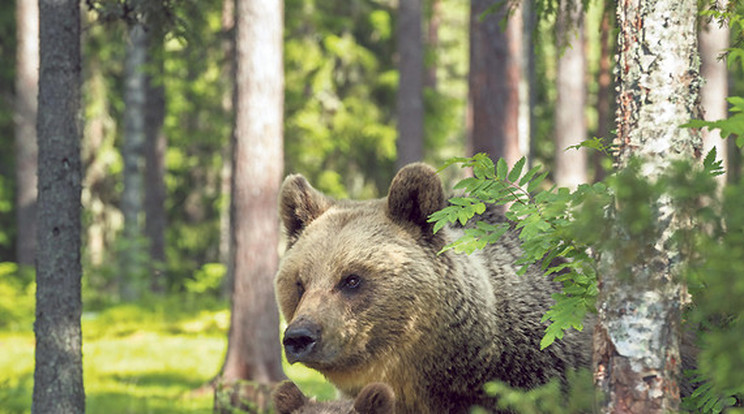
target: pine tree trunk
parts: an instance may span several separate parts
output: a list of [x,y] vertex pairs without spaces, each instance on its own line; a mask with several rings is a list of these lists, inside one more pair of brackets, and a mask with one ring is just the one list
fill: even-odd
[[[234,272],[232,268],[233,264],[230,241],[231,237],[230,202],[232,183],[232,161],[231,156],[233,148],[233,141],[231,138],[222,151],[222,160],[223,164],[220,173],[220,195],[221,199],[219,212],[220,218],[219,260],[227,269],[226,274],[223,280],[221,292],[224,299],[228,299],[231,295],[234,283]],[[232,113],[233,109],[235,69],[234,46],[235,0],[224,0],[222,11],[222,26],[223,40],[221,45],[225,58],[225,62],[222,67],[223,90],[222,107],[225,113]]]
[[163,129],[163,124],[165,116],[165,93],[162,76],[163,72],[163,61],[162,52],[163,38],[157,31],[151,30],[146,33],[147,63],[152,72],[147,75],[145,81],[145,143],[144,147],[145,167],[144,200],[145,222],[145,235],[149,241],[150,271],[151,276],[150,285],[152,291],[161,293],[165,291],[165,276],[163,272],[166,260],[165,249],[165,232],[167,224],[165,206],[166,192],[165,181],[165,156],[167,141]]
[[[228,405],[239,405],[240,399],[248,399],[254,403],[257,412],[264,412],[268,407],[268,385],[283,378],[279,337],[279,318],[273,291],[273,279],[278,267],[277,249],[279,238],[277,203],[279,187],[283,173],[282,123],[283,107],[282,23],[283,4],[280,0],[238,0],[236,10],[236,114],[234,136],[232,197],[231,212],[234,271],[234,284],[228,349],[221,376],[221,382],[225,388],[217,390],[215,405],[217,411],[228,412]],[[251,380],[248,385],[237,383],[241,380]],[[227,393],[229,404],[220,395]]]
[[[611,52],[614,44],[610,34],[613,27],[610,20],[612,11],[611,4],[608,0],[605,3],[600,26],[600,51],[598,72],[597,113],[597,129],[596,136],[609,143],[612,119],[611,118],[612,105],[611,100],[613,85],[611,79]],[[592,156],[594,168],[594,183],[603,180],[605,176],[605,172],[602,165],[602,161],[606,156],[598,151],[593,151]]]
[[144,190],[144,168],[146,81],[144,66],[146,62],[147,50],[146,35],[142,24],[137,22],[130,25],[125,66],[124,111],[124,132],[122,154],[124,164],[123,177],[124,184],[121,199],[121,208],[124,219],[124,227],[122,235],[124,243],[120,247],[120,261],[119,288],[122,299],[127,300],[135,299],[140,288],[144,262],[141,242],[143,234],[140,221],[144,208],[143,200]]
[[521,10],[517,9],[509,18],[505,30],[501,27],[500,22],[504,16],[505,10],[489,14],[481,20],[480,16],[493,2],[489,0],[473,0],[471,4],[470,23],[470,55],[468,125],[468,153],[486,152],[494,159],[505,158],[509,165],[513,165],[524,153],[520,144],[519,118],[520,110],[520,94],[519,87],[522,76],[522,31]]
[[424,80],[424,87],[429,88],[433,90],[437,90],[437,73],[438,63],[436,58],[437,50],[439,47],[439,29],[442,19],[441,0],[429,0],[429,9],[428,24],[426,30],[426,46],[427,54],[433,58],[429,59],[425,59],[426,65],[426,72]]
[[18,1],[16,5],[17,36],[15,102],[15,117],[16,209],[16,226],[18,230],[16,242],[16,260],[19,264],[34,265],[36,245],[37,152],[36,133],[39,56],[38,24],[39,14],[37,1]]
[[[699,47],[701,58],[701,73],[705,81],[701,89],[701,104],[703,111],[703,118],[708,121],[724,119],[728,117],[728,111],[726,99],[728,95],[728,73],[725,60],[721,56],[729,46],[729,29],[727,25],[714,21],[702,21],[699,35]],[[722,139],[718,129],[712,130],[704,129],[702,133],[705,154],[715,147],[717,154],[717,158],[723,160],[724,169],[728,170],[728,157],[727,142]],[[726,182],[726,174],[717,177],[722,184]],[[725,4],[721,4],[720,8],[725,9]]]
[[[680,333],[681,301],[684,290],[678,270],[679,254],[670,247],[669,237],[679,224],[675,221],[673,208],[666,199],[657,201],[658,214],[656,231],[663,236],[652,246],[648,246],[641,261],[627,264],[624,276],[618,271],[621,261],[613,260],[611,251],[603,253],[600,263],[600,293],[597,306],[599,313],[594,335],[595,383],[605,396],[601,409],[607,413],[658,413],[677,412],[680,402]],[[623,168],[633,156],[643,161],[642,174],[652,180],[673,160],[681,158],[691,159],[699,155],[701,140],[694,130],[678,127],[696,116],[699,82],[695,25],[697,6],[696,0],[632,0],[618,3],[619,92],[617,99],[617,166]]]
[[584,31],[582,2],[578,0],[561,0],[557,17],[556,32],[559,54],[556,78],[557,99],[555,106],[555,163],[554,178],[557,185],[574,189],[580,184],[587,182],[587,154],[583,148],[576,150],[567,148],[585,140],[588,133],[584,114],[586,98],[586,60],[584,50]]
[[399,81],[397,99],[397,128],[398,132],[397,147],[397,167],[400,168],[409,163],[423,160],[424,120],[423,89],[424,74],[422,32],[422,13],[421,0],[400,0],[397,28],[397,42],[399,65]]
[[32,414],[79,414],[85,412],[85,399],[82,370],[82,343],[80,319],[82,310],[81,293],[81,185],[82,176],[80,153],[81,128],[80,107],[81,64],[80,49],[80,8],[78,1],[41,0],[39,4],[40,20],[40,59],[37,133],[39,162],[38,175],[38,245],[36,271],[37,278],[35,335],[36,341]]

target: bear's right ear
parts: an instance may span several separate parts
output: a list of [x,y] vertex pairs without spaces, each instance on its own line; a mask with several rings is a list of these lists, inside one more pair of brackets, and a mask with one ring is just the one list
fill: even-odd
[[297,386],[292,381],[284,381],[277,385],[272,394],[272,400],[276,414],[291,414],[303,406],[308,402],[307,398]]
[[287,177],[282,184],[280,191],[280,200],[279,204],[280,212],[280,216],[287,238],[288,248],[295,242],[307,225],[322,214],[333,204],[333,200],[314,189],[302,175],[295,174]]
[[400,224],[412,223],[423,230],[424,234],[431,235],[433,224],[428,222],[429,216],[445,206],[445,199],[441,180],[437,174],[435,169],[423,163],[413,163],[402,168],[396,175],[391,184],[387,199],[387,214],[394,221]]
[[394,414],[395,394],[391,387],[383,383],[373,383],[364,387],[357,396],[354,402],[354,409],[360,414]]

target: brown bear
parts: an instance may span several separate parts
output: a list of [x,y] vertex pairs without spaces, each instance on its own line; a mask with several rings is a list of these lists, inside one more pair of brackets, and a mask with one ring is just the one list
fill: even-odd
[[[397,413],[465,413],[474,405],[493,409],[495,402],[484,393],[483,385],[494,379],[526,390],[555,378],[563,379],[570,369],[589,366],[591,355],[591,325],[582,332],[570,332],[543,351],[538,348],[546,326],[539,320],[553,302],[551,296],[560,286],[544,276],[537,266],[522,276],[516,274],[520,248],[515,233],[507,233],[499,242],[473,254],[438,253],[443,246],[459,237],[463,231],[459,226],[447,226],[434,235],[428,216],[446,205],[441,181],[433,168],[421,163],[405,166],[392,181],[387,198],[365,201],[334,200],[313,189],[301,175],[290,175],[282,185],[280,200],[280,213],[288,243],[276,279],[277,301],[288,324],[282,341],[289,363],[300,362],[322,373],[345,394],[355,397],[367,383],[378,382],[389,384],[395,393]],[[505,220],[499,213],[489,211],[481,218],[492,222]]]
[[307,398],[297,386],[290,381],[282,381],[271,394],[276,414],[394,414],[395,397],[391,388],[385,384],[377,383],[369,384],[362,389],[353,401],[348,400],[325,402],[318,402]]

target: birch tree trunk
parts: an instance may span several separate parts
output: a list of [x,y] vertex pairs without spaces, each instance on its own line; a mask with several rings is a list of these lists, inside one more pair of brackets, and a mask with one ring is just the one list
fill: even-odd
[[[728,109],[726,99],[728,95],[728,73],[725,59],[720,59],[721,55],[729,46],[729,27],[725,24],[721,25],[716,21],[703,21],[701,25],[699,36],[699,47],[701,58],[701,73],[705,81],[701,90],[701,105],[704,111],[703,118],[707,121],[713,121],[728,118]],[[720,130],[716,129],[712,130],[704,129],[702,133],[705,153],[715,147],[717,154],[717,158],[723,161],[724,170],[729,171],[727,142],[720,137]],[[717,177],[721,184],[725,183],[727,174],[723,174]],[[720,8],[725,10],[725,4],[721,4]]]
[[[218,388],[214,408],[220,412],[230,412],[230,405],[241,406],[243,400],[252,401],[256,413],[268,410],[270,385],[283,378],[279,337],[279,317],[273,289],[273,279],[278,267],[279,222],[276,203],[283,172],[283,83],[282,40],[283,2],[279,0],[238,0],[236,10],[236,86],[231,219],[234,281],[230,331],[228,337],[228,348],[221,375],[222,391],[228,395],[227,403],[221,396]],[[242,380],[250,380],[249,385],[238,383]]]
[[85,412],[85,397],[83,385],[81,319],[81,191],[82,171],[80,151],[81,132],[80,103],[81,72],[80,39],[80,6],[77,0],[41,0],[39,4],[40,20],[40,59],[37,133],[38,137],[38,248],[36,266],[36,317],[34,328],[36,343],[32,414],[79,414]]
[[[603,253],[600,263],[600,293],[597,305],[599,313],[594,335],[594,353],[595,383],[605,396],[601,408],[604,413],[665,413],[678,411],[680,402],[680,333],[681,301],[684,290],[677,266],[680,260],[679,252],[670,248],[669,237],[680,224],[675,221],[674,212],[668,200],[662,199],[650,208],[657,211],[655,233],[661,235],[660,239],[645,248],[641,260],[626,264],[609,252]],[[624,168],[632,156],[642,160],[642,175],[652,180],[674,159],[699,157],[701,139],[694,130],[678,127],[684,123],[695,118],[700,80],[698,69],[696,28],[697,4],[695,0],[628,0],[617,3],[617,15],[620,32],[618,38],[618,76],[616,158],[617,167]],[[623,240],[623,231],[616,231],[618,240]]]
[[397,139],[397,170],[412,162],[421,161],[423,157],[424,127],[424,116],[423,93],[424,71],[422,28],[422,9],[421,0],[399,0],[399,12],[396,32],[398,57],[399,81],[396,105],[398,138]]
[[16,260],[19,264],[34,265],[36,245],[37,151],[36,135],[39,53],[39,13],[37,1],[17,1],[16,8],[17,36],[15,102],[15,147],[16,179],[16,225],[18,229],[16,243]]
[[586,140],[587,130],[584,112],[586,100],[586,61],[584,49],[584,14],[582,2],[578,0],[560,0],[556,24],[556,33],[559,52],[556,77],[557,98],[555,108],[555,169],[554,178],[557,185],[574,189],[580,184],[587,182],[587,155],[585,149],[568,149],[568,147]]

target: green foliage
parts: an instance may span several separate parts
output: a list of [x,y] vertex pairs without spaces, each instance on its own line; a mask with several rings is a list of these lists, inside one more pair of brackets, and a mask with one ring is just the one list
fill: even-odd
[[583,329],[582,321],[587,312],[592,311],[597,294],[596,279],[596,265],[588,253],[588,245],[577,243],[573,236],[579,229],[572,224],[573,211],[587,203],[598,204],[597,200],[607,196],[607,188],[601,184],[580,186],[573,194],[566,189],[539,189],[548,174],[538,166],[529,169],[525,168],[526,161],[523,157],[510,170],[502,158],[495,164],[483,153],[470,158],[454,158],[447,162],[444,168],[455,163],[472,169],[474,175],[460,181],[454,188],[465,190],[467,196],[450,199],[451,205],[431,215],[429,221],[434,223],[434,230],[438,231],[447,223],[458,222],[462,225],[486,209],[486,204],[491,204],[508,206],[506,216],[511,223],[492,224],[479,221],[464,230],[465,234],[462,238],[444,247],[442,251],[453,249],[458,253],[470,253],[498,240],[501,236],[511,229],[517,232],[523,248],[523,254],[517,263],[520,267],[518,274],[525,273],[530,265],[538,264],[546,274],[557,273],[555,280],[564,284],[564,292],[553,295],[555,302],[542,320],[551,322],[541,342],[541,348],[547,347],[556,339],[562,338],[565,330],[572,328],[579,330]]
[[34,280],[34,273],[32,268],[20,267],[15,263],[9,262],[0,262],[0,329],[11,331],[15,331],[31,327],[34,319],[35,299],[36,286]]
[[719,129],[721,137],[725,139],[732,135],[735,139],[736,145],[740,148],[744,147],[744,135],[741,134],[744,129],[744,97],[735,97],[728,97],[727,100],[731,106],[729,111],[733,114],[725,119],[713,121],[696,120],[692,120],[681,126],[685,127],[700,128]]
[[[680,264],[693,296],[693,304],[688,313],[688,322],[704,328],[701,340],[703,346],[698,358],[699,368],[696,379],[701,384],[685,404],[694,411],[716,413],[733,402],[731,395],[744,395],[744,355],[739,344],[744,343],[744,306],[740,299],[744,293],[744,279],[738,276],[744,273],[744,214],[740,206],[744,203],[744,183],[728,187],[719,192],[714,177],[722,173],[722,164],[713,149],[699,165],[683,160],[674,161],[653,181],[643,174],[643,163],[633,158],[625,168],[607,177],[604,182],[580,186],[572,192],[564,188],[540,189],[546,173],[539,174],[540,166],[525,171],[523,159],[510,169],[502,159],[494,165],[485,154],[449,160],[444,167],[454,164],[472,168],[473,176],[464,179],[455,186],[467,193],[450,200],[450,205],[429,217],[437,232],[447,223],[466,224],[465,235],[442,249],[468,253],[494,242],[507,231],[516,231],[524,253],[518,261],[523,273],[529,265],[539,264],[546,274],[554,274],[554,280],[564,283],[562,292],[553,295],[555,302],[542,318],[550,323],[541,342],[542,349],[561,337],[568,328],[582,329],[582,321],[587,312],[592,311],[597,294],[597,263],[602,254],[612,253],[613,272],[621,277],[634,277],[629,266],[642,262],[648,253],[657,248],[660,240],[679,253]],[[656,224],[660,218],[659,199],[669,200],[674,210],[674,220],[681,225],[670,237],[666,238]],[[484,212],[487,204],[506,205],[507,225],[492,225],[477,221],[477,215]],[[532,395],[524,397],[535,402],[538,397]]]
[[[567,377],[567,385],[563,386],[559,380],[554,380],[542,386],[529,390],[514,389],[501,382],[486,383],[485,390],[488,395],[497,398],[498,408],[522,414],[572,414],[592,412],[593,405],[595,401],[595,391],[593,387],[591,374],[588,370],[570,371]],[[481,413],[477,409],[475,413]]]
[[222,281],[226,274],[227,270],[224,264],[218,263],[206,263],[195,273],[194,278],[185,281],[185,288],[188,293],[195,294],[200,294],[209,293],[217,296],[222,285]]
[[391,178],[396,151],[395,145],[396,131],[393,125],[395,95],[398,77],[392,60],[395,44],[391,35],[394,31],[394,9],[383,3],[367,0],[309,2],[292,0],[287,2],[285,9],[285,69],[286,79],[285,102],[285,162],[291,172],[302,172],[322,190],[336,196],[347,196],[345,189],[350,189],[351,195],[366,197],[380,195]]

